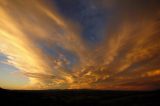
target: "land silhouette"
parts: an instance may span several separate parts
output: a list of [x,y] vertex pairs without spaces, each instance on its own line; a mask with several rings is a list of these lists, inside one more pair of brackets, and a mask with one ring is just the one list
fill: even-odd
[[97,90],[91,90],[87,89],[75,90],[37,90],[8,90],[0,88],[0,95],[1,99],[0,106],[47,106],[63,106],[67,105],[76,106],[160,106],[160,90],[150,91],[117,91]]

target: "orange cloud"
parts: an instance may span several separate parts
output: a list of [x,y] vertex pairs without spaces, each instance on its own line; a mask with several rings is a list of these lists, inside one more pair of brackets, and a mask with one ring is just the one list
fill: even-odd
[[[160,10],[154,2],[155,7],[154,8],[147,5],[145,6],[138,5],[139,13],[134,7],[135,3],[132,4],[128,2],[124,3],[124,1],[121,3],[115,0],[109,0],[110,5],[102,5],[105,1],[97,2],[101,5],[116,12],[112,14],[110,21],[106,27],[110,31],[103,33],[106,35],[103,41],[93,49],[92,49],[86,44],[81,35],[81,27],[66,19],[58,13],[56,9],[43,2],[38,0],[30,1],[25,0],[25,1],[18,0],[12,1],[6,0],[0,3],[0,53],[4,54],[7,58],[6,64],[16,67],[20,73],[24,75],[29,79],[29,84],[24,85],[24,89],[62,89],[66,88],[73,89],[79,89],[83,88],[92,89],[101,89],[130,90],[155,89],[159,87],[159,78],[155,76],[159,76],[160,72],[159,71],[160,66],[159,61],[160,44],[159,27]],[[64,66],[71,63],[65,56],[65,53],[57,49],[58,56],[56,57],[46,53],[41,46],[41,44],[52,50],[54,45],[62,48],[76,55],[80,62],[75,63],[71,70],[66,70],[68,69]],[[132,11],[133,15],[129,15]],[[148,10],[153,8],[153,11]],[[118,7],[119,11],[113,9],[117,9]],[[154,79],[150,78],[154,76]],[[137,82],[141,81],[141,83]]]

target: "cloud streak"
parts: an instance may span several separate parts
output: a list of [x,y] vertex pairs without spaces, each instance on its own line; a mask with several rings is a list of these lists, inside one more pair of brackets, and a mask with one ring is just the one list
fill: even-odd
[[[56,3],[51,5],[39,0],[29,1],[14,0],[16,1],[4,0],[6,1],[1,0],[0,7],[0,53],[4,54],[7,58],[5,63],[15,67],[18,71],[29,79],[29,84],[24,85],[24,89],[81,89],[85,88],[92,89],[111,89],[115,90],[119,89],[126,90],[144,90],[159,89],[160,64],[159,63],[160,58],[159,54],[160,50],[160,38],[159,34],[160,22],[160,9],[158,6],[158,1],[154,0],[146,3],[137,1],[132,2],[113,0],[106,1],[102,0],[98,1],[93,1],[92,3],[99,7],[103,7],[105,14],[108,14],[108,22],[102,30],[103,30],[104,37],[98,45],[96,42],[94,46],[89,45],[82,34],[82,26],[79,24],[61,14],[56,7]],[[110,15],[107,11],[111,11]]]

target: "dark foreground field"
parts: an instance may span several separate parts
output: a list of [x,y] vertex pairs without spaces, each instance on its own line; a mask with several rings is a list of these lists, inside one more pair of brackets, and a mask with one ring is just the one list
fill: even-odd
[[0,106],[46,106],[63,106],[67,105],[76,106],[95,106],[93,105],[102,106],[160,106],[160,91],[139,92],[125,91],[106,91],[86,90],[56,90],[36,91],[22,91],[6,90],[0,89]]

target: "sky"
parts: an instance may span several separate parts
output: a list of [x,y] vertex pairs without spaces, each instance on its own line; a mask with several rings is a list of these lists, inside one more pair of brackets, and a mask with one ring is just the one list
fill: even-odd
[[0,87],[8,89],[27,89],[31,90],[48,89],[92,89],[115,90],[153,90],[160,89],[160,5],[160,0],[0,0]]

